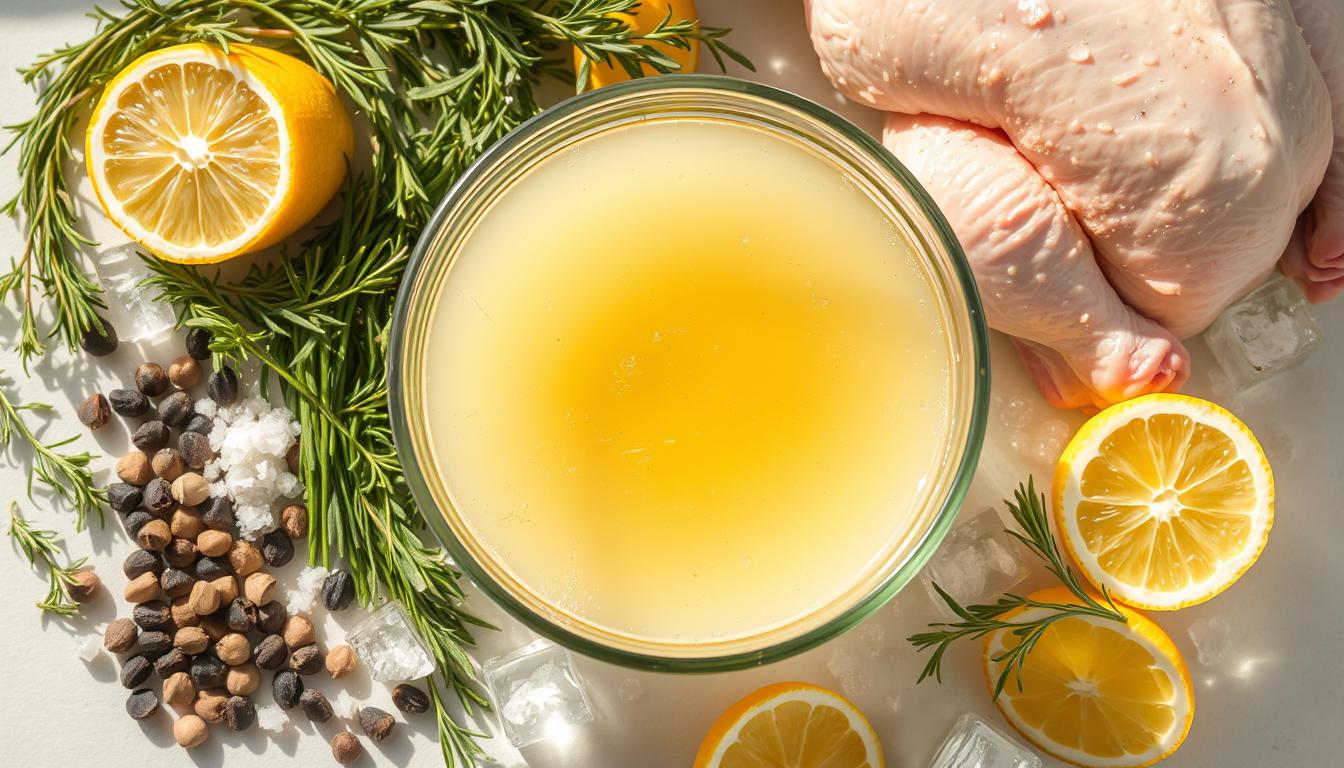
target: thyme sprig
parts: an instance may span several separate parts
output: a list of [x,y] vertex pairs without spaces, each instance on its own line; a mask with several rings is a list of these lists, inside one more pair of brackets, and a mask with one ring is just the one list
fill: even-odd
[[35,528],[21,515],[18,502],[11,502],[10,519],[8,535],[33,567],[46,569],[49,586],[47,597],[36,605],[41,610],[63,616],[70,616],[78,612],[78,604],[70,600],[65,590],[67,585],[75,585],[75,575],[87,561],[83,558],[64,566],[58,563],[63,554],[56,543],[57,536],[54,532]]
[[96,456],[88,452],[69,453],[59,450],[78,439],[78,435],[48,443],[39,439],[21,416],[21,412],[51,412],[53,407],[44,403],[15,403],[4,390],[0,387],[0,447],[8,448],[15,434],[28,445],[33,454],[27,485],[27,494],[31,497],[35,478],[53,490],[57,496],[74,508],[76,515],[76,531],[84,530],[89,512],[95,512],[103,524],[103,507],[107,500],[105,490],[95,485],[89,465]]
[[[1066,563],[1050,530],[1044,495],[1036,492],[1033,477],[1015,490],[1015,501],[1003,501],[1022,532],[1005,529],[1045,563],[1046,568],[1079,600],[1080,604],[1043,602],[1012,594],[1003,595],[995,603],[964,606],[934,582],[934,589],[961,621],[929,624],[934,631],[918,633],[906,638],[921,652],[932,647],[933,651],[919,677],[919,683],[931,676],[940,682],[944,653],[957,641],[968,638],[974,639],[999,630],[1008,630],[1019,642],[996,655],[991,660],[1003,665],[994,686],[993,696],[996,700],[1010,679],[1015,677],[1018,690],[1022,689],[1022,667],[1027,657],[1048,628],[1055,622],[1069,617],[1090,616],[1126,623],[1126,617],[1118,610],[1104,586],[1099,601],[1084,585],[1075,571]],[[1043,609],[1050,612],[1030,621],[1011,621],[1003,618],[1006,614],[1024,608]]]

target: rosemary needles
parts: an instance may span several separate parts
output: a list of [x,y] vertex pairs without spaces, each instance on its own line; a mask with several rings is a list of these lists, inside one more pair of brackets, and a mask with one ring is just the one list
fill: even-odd
[[[1073,604],[1040,602],[1014,594],[1003,595],[994,603],[963,606],[936,583],[934,588],[953,612],[959,617],[960,621],[929,624],[932,631],[915,634],[906,639],[920,652],[932,648],[932,654],[920,674],[919,681],[933,677],[941,682],[941,667],[945,652],[958,640],[979,638],[998,630],[1009,630],[1020,641],[993,658],[1004,666],[994,685],[994,698],[998,697],[1011,678],[1015,677],[1020,691],[1022,665],[1045,631],[1057,620],[1077,616],[1093,616],[1125,623],[1127,619],[1116,607],[1103,587],[1100,601],[1085,588],[1077,573],[1065,563],[1057,543],[1050,531],[1044,495],[1037,492],[1030,477],[1025,485],[1019,485],[1015,492],[1015,501],[1004,501],[1021,531],[1006,530],[1045,562],[1046,567],[1081,603]],[[1023,608],[1042,608],[1050,612],[1033,621],[1015,622],[1005,615]]]
[[34,477],[51,488],[57,496],[72,506],[77,513],[76,530],[84,530],[88,513],[97,512],[101,524],[103,520],[103,506],[106,502],[106,492],[95,485],[89,466],[95,456],[87,452],[67,453],[60,450],[77,439],[77,435],[58,441],[47,443],[39,439],[21,416],[22,411],[41,412],[53,410],[50,405],[39,403],[16,404],[0,387],[0,447],[9,448],[12,437],[16,434],[33,452],[33,461],[29,477],[28,490],[30,497]]
[[78,611],[78,604],[69,597],[67,589],[78,586],[85,560],[81,559],[63,566],[59,563],[62,553],[56,543],[56,533],[33,528],[29,522],[21,516],[17,502],[12,502],[8,534],[12,541],[24,555],[30,564],[47,572],[49,587],[47,597],[35,605],[43,611],[63,616],[70,616]]

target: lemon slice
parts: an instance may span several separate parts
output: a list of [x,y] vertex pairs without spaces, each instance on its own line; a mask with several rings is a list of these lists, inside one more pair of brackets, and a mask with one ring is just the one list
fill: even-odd
[[[641,0],[632,13],[614,13],[610,15],[626,21],[636,37],[651,32],[671,14],[670,23],[699,19],[694,0]],[[696,71],[700,44],[698,40],[689,40],[689,49],[676,47],[662,42],[652,42],[648,44],[667,55],[680,66],[676,73],[690,73]],[[622,66],[590,63],[588,86],[593,89],[631,78]],[[573,54],[575,71],[579,71],[584,56],[576,47]],[[658,74],[655,70],[646,65],[640,65],[645,76]]]
[[[1090,768],[1125,768],[1150,765],[1172,754],[1186,738],[1194,716],[1194,695],[1186,665],[1172,641],[1157,625],[1131,609],[1118,607],[1128,620],[1122,623],[1098,616],[1070,616],[1050,623],[1025,658],[1021,672],[1021,691],[1014,672],[996,702],[1003,714],[1022,735],[1043,750],[1063,760]],[[1004,663],[995,659],[1022,641],[1008,628],[987,634],[984,655],[985,671],[992,691]],[[1076,604],[1081,602],[1065,588],[1057,587],[1037,591],[1028,599],[1050,603]],[[1019,623],[1040,619],[1054,611],[1043,608],[1024,608],[1006,615],[1004,620]]]
[[884,764],[881,748],[871,726],[863,715],[851,702],[834,692],[805,683],[785,682],[764,687],[743,698],[723,713],[703,740],[694,764],[695,768],[882,768]]
[[217,47],[199,43],[174,46],[146,54],[129,65],[107,85],[93,113],[86,135],[86,161],[95,191],[109,218],[132,238],[163,259],[185,263],[209,263],[265,248],[287,237],[317,214],[339,188],[354,146],[351,122],[331,83],[303,61],[268,49],[234,44],[227,55]]
[[1266,542],[1273,521],[1274,489],[1271,467],[1250,430],[1224,408],[1196,398],[1173,394],[1152,394],[1113,406],[1093,417],[1076,434],[1059,459],[1053,487],[1054,513],[1066,548],[1087,578],[1123,602],[1142,608],[1169,610],[1204,602],[1230,586],[1256,561]]

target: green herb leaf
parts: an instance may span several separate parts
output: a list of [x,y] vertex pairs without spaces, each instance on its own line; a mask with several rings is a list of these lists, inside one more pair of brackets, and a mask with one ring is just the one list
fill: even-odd
[[89,513],[97,512],[101,526],[105,524],[103,508],[107,501],[105,489],[95,485],[89,466],[95,455],[88,452],[66,453],[57,450],[76,440],[77,436],[49,443],[42,442],[20,416],[20,411],[51,411],[52,406],[41,403],[16,405],[4,390],[0,387],[0,447],[9,448],[13,435],[18,435],[34,453],[27,486],[28,495],[31,499],[33,482],[35,478],[53,490],[57,496],[74,508],[76,513],[76,531],[83,530]]

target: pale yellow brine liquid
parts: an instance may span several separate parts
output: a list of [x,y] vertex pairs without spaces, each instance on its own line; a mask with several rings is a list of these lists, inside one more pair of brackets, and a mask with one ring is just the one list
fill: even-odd
[[514,581],[557,611],[621,635],[670,643],[716,642],[786,625],[836,601],[906,531],[927,479],[942,460],[951,354],[937,302],[920,266],[884,215],[831,164],[781,137],[733,124],[670,119],[608,130],[545,161],[498,200],[465,244],[449,274],[428,337],[426,396],[431,446],[454,507]]

